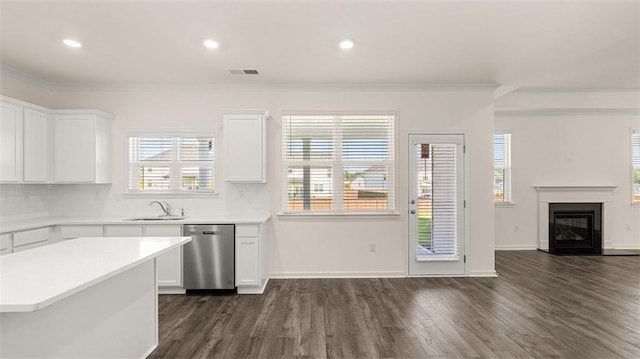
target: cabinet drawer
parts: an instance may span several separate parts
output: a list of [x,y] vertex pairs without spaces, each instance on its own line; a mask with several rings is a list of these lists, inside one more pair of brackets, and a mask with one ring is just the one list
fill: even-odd
[[50,231],[48,227],[47,228],[43,228],[21,232],[17,232],[13,234],[13,246],[15,251],[18,247],[32,244],[41,242],[45,242],[49,240],[50,236]]
[[181,236],[182,231],[181,226],[171,225],[146,225],[145,228],[145,237],[151,237],[155,236],[158,237],[166,237]]
[[143,233],[142,226],[134,225],[110,225],[105,227],[105,236],[110,237],[142,237]]
[[104,232],[102,226],[60,226],[61,239],[71,239],[81,237],[103,237]]
[[258,237],[259,233],[259,226],[257,225],[236,225],[236,237]]

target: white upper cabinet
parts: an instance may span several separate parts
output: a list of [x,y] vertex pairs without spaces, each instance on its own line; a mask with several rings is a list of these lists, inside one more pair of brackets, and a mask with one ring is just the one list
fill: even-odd
[[112,116],[96,110],[55,110],[54,115],[54,181],[61,183],[110,183],[112,172],[111,154],[112,150]]
[[24,169],[23,174],[23,178],[24,182],[50,182],[51,167],[52,161],[52,128],[48,114],[45,110],[30,108],[24,108],[24,136],[23,157],[24,161],[23,165]]
[[262,183],[266,183],[267,179],[266,172],[267,168],[266,157],[267,150],[266,145],[266,137],[267,133],[266,122],[268,115],[264,110],[248,110],[246,111],[235,111],[223,113],[223,134],[226,181],[231,182]]
[[21,106],[2,99],[0,103],[0,182],[18,182],[22,181],[23,156],[22,152],[23,148],[23,110]]
[[0,182],[9,183],[111,183],[112,149],[112,122],[113,116],[97,110],[53,110],[33,104],[4,96],[0,96]]

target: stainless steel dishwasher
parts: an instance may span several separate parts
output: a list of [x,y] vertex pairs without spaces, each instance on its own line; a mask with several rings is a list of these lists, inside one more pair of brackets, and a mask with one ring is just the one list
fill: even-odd
[[235,225],[183,225],[183,236],[192,236],[192,241],[183,246],[183,266],[184,284],[186,290],[235,290]]

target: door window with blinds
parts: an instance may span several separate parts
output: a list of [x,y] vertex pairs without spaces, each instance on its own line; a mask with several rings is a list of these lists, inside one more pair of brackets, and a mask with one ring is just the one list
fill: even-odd
[[176,193],[215,192],[214,183],[214,139],[213,135],[197,134],[153,133],[155,134],[132,134],[128,135],[129,167],[129,178],[128,189],[130,193],[143,193],[148,192],[159,193]]
[[632,203],[640,203],[640,130],[636,130],[632,132]]
[[395,115],[288,115],[283,117],[282,134],[283,144],[283,212],[323,212],[342,213],[365,212],[391,212],[395,210],[394,181]]
[[499,203],[512,203],[512,182],[511,159],[511,134],[504,132],[498,132],[494,134],[494,177],[493,194],[494,202]]
[[438,274],[464,274],[465,268],[464,260],[465,250],[464,235],[465,231],[464,224],[464,134],[409,134],[409,271],[409,275]]

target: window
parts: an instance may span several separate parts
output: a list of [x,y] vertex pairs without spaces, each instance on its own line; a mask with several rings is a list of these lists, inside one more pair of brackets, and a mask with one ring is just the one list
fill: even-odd
[[394,159],[395,115],[290,115],[283,117],[283,208],[285,212],[391,212],[395,209],[394,184]]
[[494,134],[494,177],[493,194],[494,202],[499,203],[512,203],[512,190],[511,155],[511,133],[499,132]]
[[640,130],[635,130],[632,134],[632,203],[640,203]]
[[129,180],[128,189],[130,193],[144,193],[148,192],[159,193],[175,193],[214,192],[214,136],[198,134],[188,135],[182,134],[161,133],[148,135],[129,135],[128,139],[129,151]]

